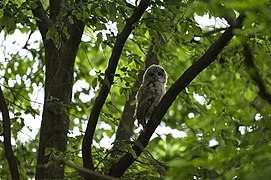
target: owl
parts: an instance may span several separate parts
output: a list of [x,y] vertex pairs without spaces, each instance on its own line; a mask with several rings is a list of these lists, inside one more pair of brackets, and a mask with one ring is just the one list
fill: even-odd
[[136,96],[137,101],[135,115],[138,120],[138,126],[140,123],[143,127],[143,131],[146,128],[146,124],[148,120],[149,120],[155,109],[158,104],[162,98],[166,91],[165,87],[167,80],[167,75],[165,71],[161,66],[157,65],[151,65],[151,66],[147,68],[143,76],[143,81]]

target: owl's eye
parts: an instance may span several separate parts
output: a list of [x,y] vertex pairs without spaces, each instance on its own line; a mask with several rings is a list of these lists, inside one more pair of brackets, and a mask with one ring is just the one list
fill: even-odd
[[160,76],[162,75],[162,72],[158,72],[157,75]]
[[149,73],[149,74],[152,78],[154,75],[154,73]]

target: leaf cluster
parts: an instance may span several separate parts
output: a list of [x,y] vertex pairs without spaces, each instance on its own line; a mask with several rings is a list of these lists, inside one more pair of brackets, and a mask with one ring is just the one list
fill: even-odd
[[[107,174],[110,166],[123,155],[113,157],[111,147],[117,143],[120,152],[127,152],[137,157],[131,143],[139,135],[140,130],[135,127],[131,129],[133,135],[130,141],[114,142],[116,132],[124,110],[125,104],[129,99],[132,92],[138,89],[134,84],[141,77],[137,76],[145,66],[144,61],[150,50],[155,53],[159,62],[166,70],[169,78],[167,88],[171,86],[189,66],[195,63],[220,36],[239,14],[244,14],[245,18],[242,29],[233,31],[236,35],[218,57],[216,61],[198,75],[178,97],[164,117],[161,126],[162,130],[155,133],[147,148],[132,166],[123,174],[124,179],[138,178],[159,179],[157,178],[176,179],[268,179],[270,172],[270,118],[271,106],[260,94],[259,84],[252,79],[250,75],[258,71],[267,92],[271,93],[270,56],[270,3],[266,1],[231,1],[223,2],[219,0],[209,1],[176,1],[172,0],[162,1],[151,1],[150,7],[135,26],[123,49],[114,79],[112,88],[101,112],[94,136],[93,158],[96,172]],[[74,69],[74,87],[81,87],[73,89],[72,102],[67,106],[53,97],[48,108],[56,114],[69,114],[70,119],[67,150],[63,155],[63,159],[82,165],[81,147],[88,116],[94,104],[94,100],[100,91],[105,74],[105,70],[116,39],[123,28],[127,19],[133,13],[134,9],[126,5],[124,1],[90,1],[78,3],[62,2],[63,9],[58,18],[57,23],[50,27],[45,38],[52,40],[57,48],[61,48],[62,43],[70,38],[69,26],[74,24],[78,19],[86,24],[84,35],[87,40],[83,39],[77,53]],[[4,92],[11,116],[11,122],[14,152],[20,165],[19,170],[22,178],[33,178],[36,164],[35,159],[37,148],[38,139],[23,143],[19,136],[25,126],[24,115],[29,114],[36,118],[40,115],[42,104],[36,107],[32,94],[38,91],[44,87],[44,49],[42,44],[36,49],[31,49],[27,43],[24,49],[32,56],[21,56],[19,52],[13,53],[5,53],[5,60],[0,64],[1,76],[1,86],[5,87]],[[38,30],[30,12],[36,5],[35,1],[26,1],[22,2],[13,0],[0,2],[0,30],[5,32],[5,36],[12,34],[18,29],[23,33],[27,33]],[[203,26],[195,20],[196,15],[201,16],[206,15],[224,23],[226,27],[208,26]],[[248,69],[244,55],[243,42],[247,42],[251,48],[255,64],[255,69]],[[81,177],[81,173],[68,166],[65,170],[65,177],[73,179]],[[9,172],[5,158],[1,158],[0,162],[2,170],[0,174],[1,178],[9,178]],[[0,156],[5,157],[2,142],[0,148]],[[2,133],[3,126],[2,120],[0,129]],[[134,105],[135,101],[130,102]]]

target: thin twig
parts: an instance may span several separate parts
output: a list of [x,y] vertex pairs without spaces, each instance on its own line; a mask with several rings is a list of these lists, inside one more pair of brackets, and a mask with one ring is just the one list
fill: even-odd
[[55,156],[51,155],[53,156],[51,156],[52,160],[60,162],[62,164],[64,164],[80,172],[88,174],[100,179],[100,178],[106,180],[118,180],[118,178],[116,178],[109,176],[101,174],[98,173],[92,170],[90,170],[81,166],[76,165],[68,161],[61,158],[59,158]]
[[24,49],[28,50],[28,46],[27,48],[28,44],[28,43],[32,34],[33,34],[33,31],[31,29],[29,36],[28,34],[28,38],[24,46],[23,45],[23,49]]

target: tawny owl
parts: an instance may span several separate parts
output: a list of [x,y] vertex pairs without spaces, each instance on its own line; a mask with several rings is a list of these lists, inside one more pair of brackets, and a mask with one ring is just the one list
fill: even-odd
[[147,68],[143,76],[143,81],[136,96],[137,100],[135,115],[138,120],[138,123],[142,125],[144,130],[145,129],[147,121],[149,120],[155,109],[165,93],[166,92],[165,85],[167,81],[167,75],[165,71],[161,66],[157,65],[152,65],[148,68]]

